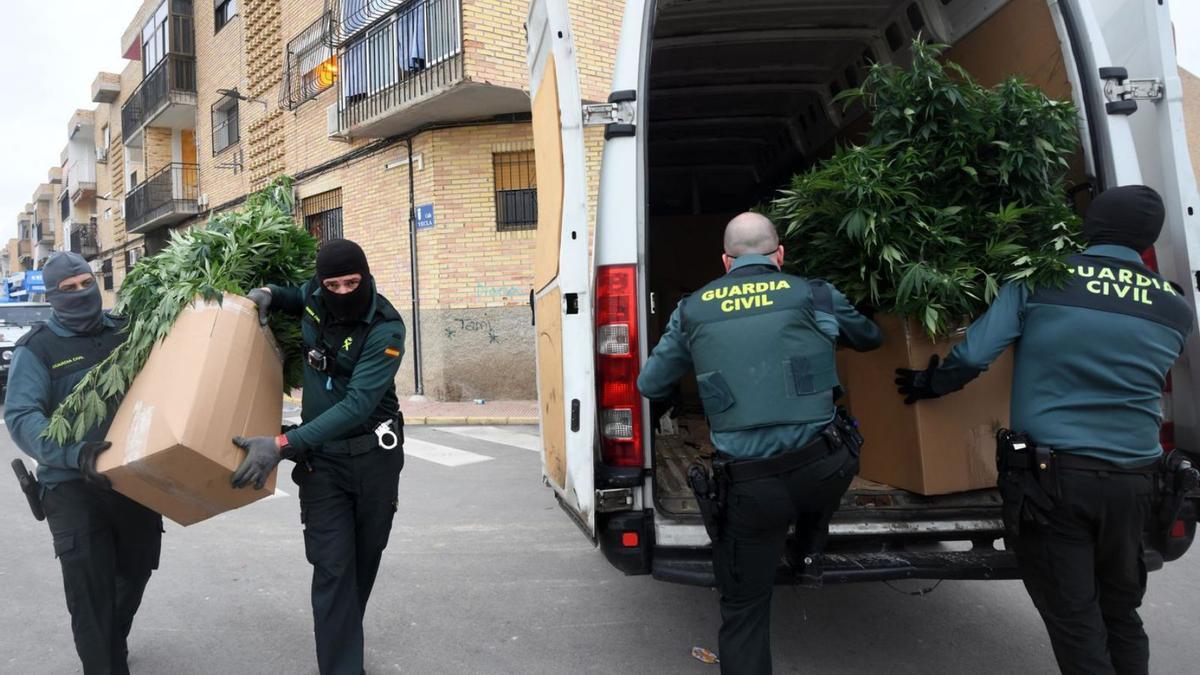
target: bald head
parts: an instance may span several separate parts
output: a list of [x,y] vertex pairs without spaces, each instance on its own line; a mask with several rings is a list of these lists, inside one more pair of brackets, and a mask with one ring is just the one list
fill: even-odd
[[770,255],[776,252],[780,244],[779,238],[774,224],[762,214],[747,212],[734,217],[727,225],[724,235],[724,251],[727,256],[735,258],[745,255]]

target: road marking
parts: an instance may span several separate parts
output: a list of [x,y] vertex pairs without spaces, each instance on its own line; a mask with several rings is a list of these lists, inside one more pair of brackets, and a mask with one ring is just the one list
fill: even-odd
[[479,454],[409,437],[404,442],[404,452],[406,457],[413,457],[450,467],[457,467],[492,460],[492,457]]
[[431,427],[438,430],[494,443],[516,447],[540,453],[542,447],[541,441],[539,437],[491,426],[449,426],[447,427]]

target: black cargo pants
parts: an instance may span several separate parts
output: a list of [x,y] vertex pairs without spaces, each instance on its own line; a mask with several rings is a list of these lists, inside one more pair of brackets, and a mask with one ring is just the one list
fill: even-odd
[[293,472],[293,478],[298,485],[307,560],[313,565],[311,593],[319,670],[322,675],[359,675],[364,672],[363,659],[364,643],[362,621],[384,550],[387,544],[397,503],[398,478],[404,463],[403,449],[375,449],[355,455],[314,452],[311,458],[312,472],[299,463]]
[[75,645],[86,675],[128,675],[126,640],[152,571],[158,567],[161,548],[162,516],[111,490],[97,487],[80,480],[71,480],[44,491],[43,505],[53,538],[55,554],[60,563]]
[[1146,587],[1147,572],[1142,557],[1143,532],[1151,512],[1154,484],[1152,475],[1081,470],[1059,469],[1060,496],[1054,508],[1045,514],[1047,524],[1022,521],[1020,534],[1008,542],[1015,552],[1026,588],[1045,623],[1060,670],[1067,675],[1143,675],[1148,673],[1149,643],[1138,613]]
[[795,521],[800,550],[817,554],[823,549],[830,519],[858,469],[858,458],[843,446],[790,472],[730,485],[721,538],[714,546],[714,563],[721,607],[722,623],[719,634],[719,653],[722,675],[765,675],[772,672],[770,648],[770,621],[771,599],[778,566],[783,555],[789,524]]

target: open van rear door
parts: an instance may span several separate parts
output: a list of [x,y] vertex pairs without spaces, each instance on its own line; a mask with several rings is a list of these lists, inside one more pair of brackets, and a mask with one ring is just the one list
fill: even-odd
[[[1100,189],[1132,184],[1147,184],[1162,194],[1166,207],[1166,223],[1154,250],[1158,268],[1163,275],[1182,286],[1194,314],[1198,308],[1197,271],[1200,266],[1200,238],[1196,210],[1200,207],[1183,124],[1182,87],[1175,55],[1174,36],[1167,3],[1136,0],[1057,0],[1056,17],[1068,38],[1080,91],[1076,92],[1085,114],[1092,148],[1089,157]],[[1171,390],[1164,402],[1164,443],[1200,452],[1200,390],[1200,336],[1194,331],[1179,362],[1172,371]]]
[[553,488],[560,503],[594,540],[595,534],[594,444],[595,398],[591,282],[582,103],[574,43],[566,0],[532,0],[527,23],[527,57],[531,80],[532,119],[538,180],[538,222],[532,299],[534,310],[544,480]]

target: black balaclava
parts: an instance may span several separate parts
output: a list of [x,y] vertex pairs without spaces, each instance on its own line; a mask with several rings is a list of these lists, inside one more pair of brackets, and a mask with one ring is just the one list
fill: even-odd
[[[80,255],[72,252],[57,252],[51,255],[43,267],[43,274],[47,298],[53,309],[54,316],[66,328],[76,333],[85,334],[92,334],[99,330],[102,324],[102,299],[100,290],[90,266]],[[86,273],[93,275],[93,282],[89,288],[73,291],[60,291],[57,286],[65,279]]]
[[1159,194],[1150,187],[1139,185],[1112,188],[1101,193],[1092,203],[1087,212],[1083,225],[1083,233],[1090,246],[1105,244],[1122,246],[1141,252],[1151,247],[1157,239],[1162,229],[1165,217],[1165,207]]
[[374,297],[374,288],[366,256],[360,246],[352,241],[344,239],[335,239],[324,245],[318,253],[316,264],[318,281],[354,274],[362,274],[362,281],[354,291],[344,294],[337,294],[323,289],[321,295],[325,306],[337,321],[352,321],[364,319]]

